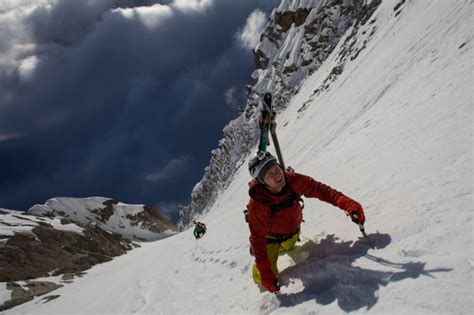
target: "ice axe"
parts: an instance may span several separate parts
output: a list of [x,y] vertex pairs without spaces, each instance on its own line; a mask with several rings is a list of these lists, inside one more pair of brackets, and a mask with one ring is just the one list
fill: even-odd
[[351,215],[352,218],[354,223],[358,224],[360,230],[363,235],[364,238],[368,238],[368,237],[365,231],[364,225],[359,221],[359,217],[356,212],[357,211],[353,211]]

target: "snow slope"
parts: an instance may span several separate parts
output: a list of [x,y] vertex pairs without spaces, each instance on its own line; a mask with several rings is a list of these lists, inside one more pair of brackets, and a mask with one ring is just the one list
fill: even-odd
[[261,292],[252,282],[250,274],[252,258],[248,253],[248,230],[241,213],[247,202],[248,175],[245,162],[227,189],[219,195],[214,205],[206,215],[198,219],[206,223],[209,232],[196,242],[190,229],[170,238],[150,243],[88,271],[88,275],[52,293],[61,297],[44,304],[37,299],[9,310],[5,314],[33,313],[38,314],[79,313],[202,314],[211,313],[338,314],[347,312],[383,314],[469,314],[474,307],[472,279],[474,262],[473,252],[472,193],[472,52],[471,1],[408,1],[396,16],[394,9],[398,1],[385,0],[374,14],[376,31],[356,59],[346,62],[343,71],[326,91],[314,93],[338,62],[338,47],[321,68],[307,79],[286,110],[278,116],[278,131],[286,162],[299,172],[311,175],[361,202],[365,206],[367,217],[366,227],[372,246],[359,239],[360,232],[340,210],[316,200],[306,199],[302,229],[304,241],[292,256],[285,255],[280,258],[282,292],[278,296]]

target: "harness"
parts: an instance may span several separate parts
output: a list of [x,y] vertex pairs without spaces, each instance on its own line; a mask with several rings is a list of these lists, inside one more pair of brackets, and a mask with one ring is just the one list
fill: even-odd
[[[292,238],[300,232],[300,231],[299,227],[295,232],[290,235],[286,236],[267,236],[266,238],[267,244],[280,244]],[[298,240],[299,242],[299,237]]]

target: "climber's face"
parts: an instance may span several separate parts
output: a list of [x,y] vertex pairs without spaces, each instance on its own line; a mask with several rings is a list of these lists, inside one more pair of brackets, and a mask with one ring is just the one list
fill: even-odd
[[269,187],[272,192],[278,193],[282,190],[286,183],[284,173],[279,164],[275,163],[268,171],[265,176],[264,180],[265,184]]

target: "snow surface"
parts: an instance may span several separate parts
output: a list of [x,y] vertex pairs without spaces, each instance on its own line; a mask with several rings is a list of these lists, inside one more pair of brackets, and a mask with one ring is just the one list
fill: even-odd
[[[51,293],[62,296],[45,304],[38,302],[39,298],[9,310],[5,314],[48,314],[71,313],[96,314],[134,313],[145,314],[255,314],[262,313],[285,314],[339,314],[347,312],[383,314],[471,314],[474,307],[473,299],[472,146],[472,44],[472,1],[408,1],[396,17],[393,9],[398,2],[385,0],[374,14],[377,30],[356,59],[346,63],[344,72],[321,94],[313,94],[337,63],[338,47],[320,69],[307,79],[286,110],[278,116],[278,133],[286,161],[298,171],[315,177],[359,201],[365,206],[370,242],[359,238],[360,232],[340,210],[317,200],[306,199],[302,229],[303,242],[293,254],[280,257],[282,291],[279,295],[261,292],[251,279],[252,258],[248,252],[248,229],[241,213],[247,202],[248,176],[245,162],[227,189],[221,193],[208,213],[197,219],[206,223],[209,231],[201,240],[195,240],[190,230],[160,241],[149,243],[109,262],[92,267],[86,276]],[[308,106],[304,112],[297,112],[305,102]]]

